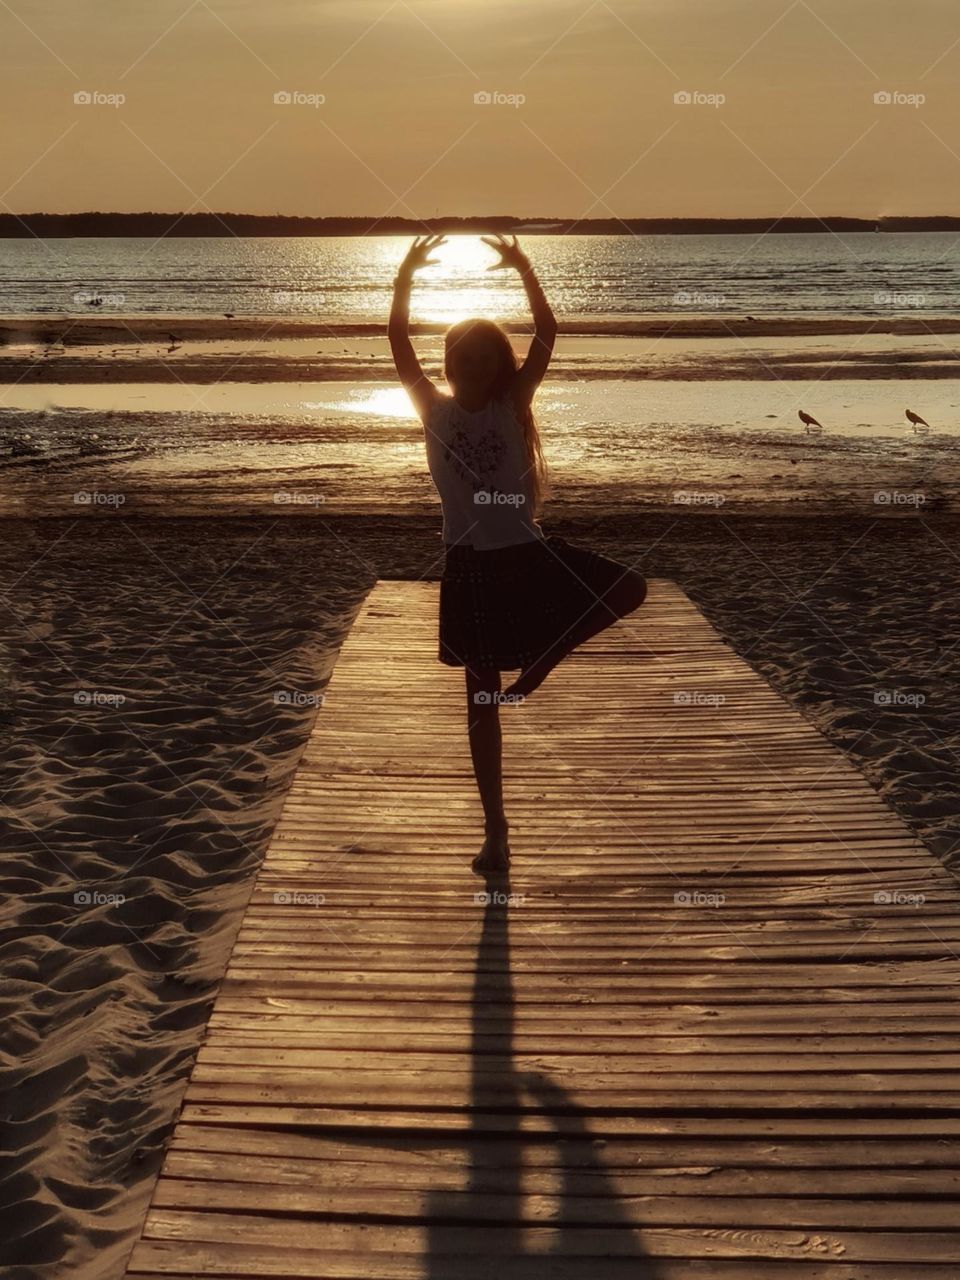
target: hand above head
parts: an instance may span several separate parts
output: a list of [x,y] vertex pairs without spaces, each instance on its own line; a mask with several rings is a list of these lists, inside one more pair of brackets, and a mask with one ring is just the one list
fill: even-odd
[[437,260],[429,256],[433,251],[441,246],[447,240],[444,235],[437,234],[421,236],[415,239],[402,262],[400,270],[405,272],[412,273],[422,267],[435,264]]
[[511,238],[497,233],[490,237],[481,237],[482,242],[494,249],[500,254],[500,260],[490,266],[487,270],[496,270],[504,268],[512,268],[522,272],[530,266],[529,259],[520,247],[516,235]]

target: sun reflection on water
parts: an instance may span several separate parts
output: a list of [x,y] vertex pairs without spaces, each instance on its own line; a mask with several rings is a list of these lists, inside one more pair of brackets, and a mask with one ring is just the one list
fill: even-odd
[[361,387],[345,390],[339,399],[328,401],[304,401],[303,408],[307,410],[324,409],[376,417],[385,417],[403,419],[416,419],[416,414],[408,394],[401,386],[371,388]]
[[490,271],[499,259],[495,251],[476,235],[451,235],[432,255],[438,261],[417,273],[411,302],[411,318],[416,321],[453,323],[470,315],[498,320],[516,317],[522,310],[523,294],[515,273],[508,269]]

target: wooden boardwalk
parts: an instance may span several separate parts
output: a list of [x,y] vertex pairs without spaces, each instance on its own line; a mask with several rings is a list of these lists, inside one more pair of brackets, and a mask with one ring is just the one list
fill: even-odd
[[679,589],[657,581],[642,612],[579,652],[525,707],[506,710],[507,798],[515,833],[512,883],[488,894],[468,870],[480,823],[462,720],[462,675],[435,662],[436,584],[380,582],[349,636],[249,904],[128,1277],[322,1277],[340,1280],[853,1280],[958,1280],[960,1271],[960,1009],[957,1002],[960,901],[954,882],[838,752],[732,652]]

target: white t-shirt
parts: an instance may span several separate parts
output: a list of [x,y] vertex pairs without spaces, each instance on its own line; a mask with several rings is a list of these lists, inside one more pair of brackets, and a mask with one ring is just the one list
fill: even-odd
[[522,426],[509,399],[492,400],[477,412],[464,411],[451,396],[437,395],[424,424],[428,465],[441,500],[443,515],[443,539],[446,544],[468,545],[478,549],[491,549],[537,540],[544,536],[532,509],[532,474],[527,457]]

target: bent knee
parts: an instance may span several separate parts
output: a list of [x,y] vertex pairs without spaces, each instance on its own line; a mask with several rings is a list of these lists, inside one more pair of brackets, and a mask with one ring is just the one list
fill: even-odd
[[642,605],[647,595],[647,583],[644,575],[630,570],[617,584],[608,597],[609,602],[619,617],[623,617],[633,612]]

